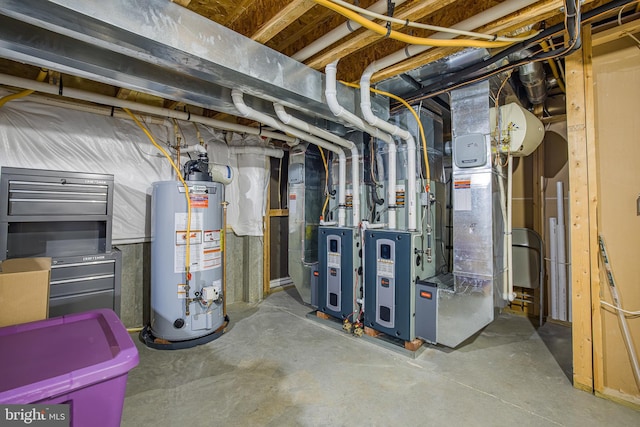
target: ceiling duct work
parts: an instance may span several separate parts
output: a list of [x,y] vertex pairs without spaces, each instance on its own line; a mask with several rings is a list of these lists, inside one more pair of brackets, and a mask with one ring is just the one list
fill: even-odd
[[[301,110],[309,115],[339,122],[323,100],[324,75],[282,54],[171,2],[162,0],[111,0],[107,2],[95,0],[5,0],[0,5],[0,56],[9,59],[165,98],[235,115],[236,111],[231,98],[231,89],[238,88],[246,95],[246,103],[258,111],[270,111],[273,101]],[[356,90],[341,86],[338,95],[341,104],[351,111],[358,109]],[[388,104],[381,103],[376,107],[388,112]],[[230,55],[229,52],[247,52],[243,55]]]
[[444,287],[438,288],[438,342],[451,347],[456,346],[494,319],[494,292],[498,296],[502,287],[503,220],[500,211],[497,180],[502,179],[493,171],[490,133],[489,82],[484,82],[451,92],[453,143],[453,272],[453,287],[448,289]]
[[[520,80],[525,89],[528,100],[533,105],[543,104],[547,97],[546,76],[541,62],[530,62],[519,67],[518,74]],[[531,52],[527,50],[523,50],[511,56],[508,59],[513,62],[524,59],[531,56]]]

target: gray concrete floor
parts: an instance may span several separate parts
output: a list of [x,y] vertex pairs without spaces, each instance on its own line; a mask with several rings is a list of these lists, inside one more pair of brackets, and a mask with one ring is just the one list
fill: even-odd
[[640,412],[574,389],[570,381],[570,336],[567,328],[547,323],[539,332],[525,317],[503,315],[457,350],[428,346],[417,358],[412,359],[307,318],[310,308],[302,304],[293,290],[274,293],[259,305],[235,304],[229,307],[231,323],[227,333],[212,343],[187,350],[163,351],[150,349],[139,343],[140,365],[129,373],[122,425],[127,426],[390,426],[428,425],[520,426],[640,426]]

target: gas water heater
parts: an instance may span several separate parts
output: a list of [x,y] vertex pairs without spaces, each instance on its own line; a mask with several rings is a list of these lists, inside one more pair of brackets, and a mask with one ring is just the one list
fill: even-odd
[[[179,342],[178,346],[169,348],[184,348],[210,341],[220,335],[225,318],[223,311],[223,269],[224,231],[223,216],[224,184],[212,181],[207,158],[205,153],[199,159],[187,162],[184,167],[184,177],[188,187],[191,210],[190,230],[187,237],[187,203],[184,185],[179,181],[154,182],[152,196],[151,289],[151,323],[140,335],[145,342]],[[190,269],[188,282],[185,274],[187,239],[189,239]],[[228,168],[227,173],[230,182],[231,172]]]

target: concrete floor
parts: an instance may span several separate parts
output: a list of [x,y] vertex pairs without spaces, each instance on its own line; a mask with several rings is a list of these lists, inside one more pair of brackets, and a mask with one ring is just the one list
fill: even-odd
[[258,305],[236,304],[229,307],[231,323],[227,333],[212,343],[187,350],[171,351],[151,350],[138,342],[140,365],[129,373],[122,426],[379,426],[439,425],[510,426],[566,425],[571,426],[640,426],[640,412],[574,389],[570,381],[570,338],[567,328],[548,323],[538,332],[527,318],[504,314],[457,350],[428,346],[415,360],[306,318],[311,309],[302,304],[293,290],[274,293]]

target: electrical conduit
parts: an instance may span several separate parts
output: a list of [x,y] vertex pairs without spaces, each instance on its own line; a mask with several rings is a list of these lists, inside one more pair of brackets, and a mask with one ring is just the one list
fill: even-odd
[[[361,77],[360,83],[361,107],[362,113],[366,121],[371,125],[404,140],[407,146],[408,168],[407,174],[408,180],[406,202],[406,207],[408,215],[407,224],[407,229],[414,232],[417,228],[416,201],[416,146],[415,141],[411,133],[385,121],[375,116],[371,108],[370,89],[370,80],[373,73],[377,71],[376,63],[375,61],[366,68]],[[393,185],[395,188],[395,181]]]
[[342,118],[368,134],[383,141],[388,144],[388,177],[389,183],[387,187],[388,201],[388,229],[396,229],[396,194],[395,190],[396,174],[396,157],[397,151],[394,139],[391,135],[383,132],[379,129],[368,124],[354,114],[348,111],[338,103],[337,96],[337,82],[336,78],[338,61],[334,61],[326,66],[325,70],[326,78],[326,85],[325,94],[328,105],[335,116]]
[[274,103],[274,107],[279,119],[284,123],[292,126],[309,133],[322,138],[342,147],[350,149],[352,162],[351,176],[353,197],[352,202],[352,221],[353,227],[358,227],[360,220],[360,192],[359,185],[360,177],[359,164],[360,160],[356,145],[353,142],[340,137],[330,132],[312,125],[304,121],[289,115],[281,104]]
[[295,128],[286,125],[268,115],[251,108],[244,103],[243,94],[239,89],[233,89],[231,93],[234,104],[239,113],[243,117],[252,119],[292,135],[296,137],[333,152],[338,155],[339,165],[338,210],[338,225],[344,228],[346,220],[346,157],[342,149],[326,141],[311,135],[305,133]]

